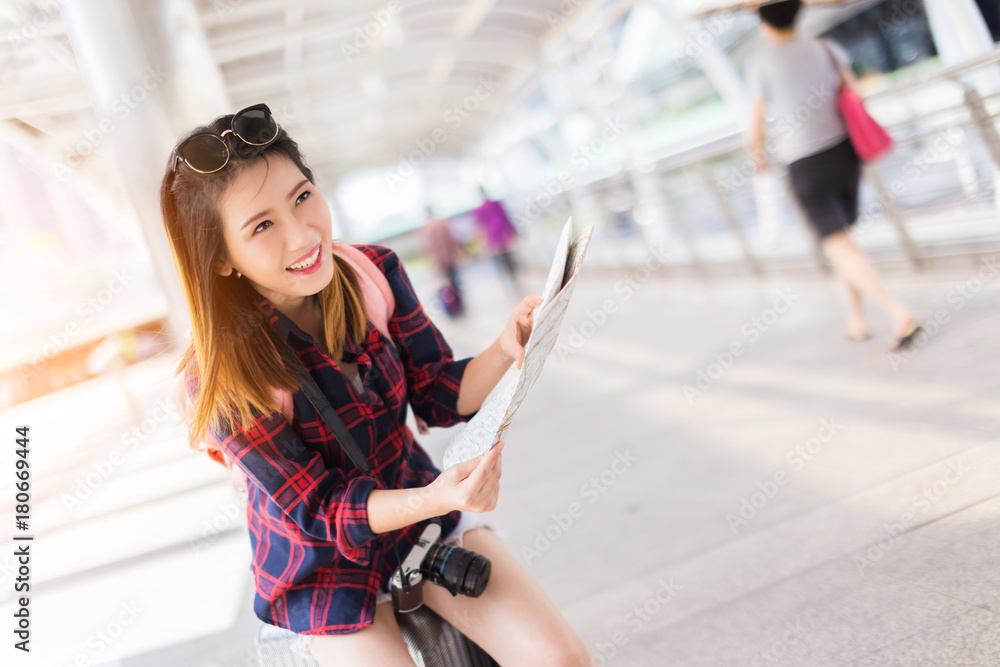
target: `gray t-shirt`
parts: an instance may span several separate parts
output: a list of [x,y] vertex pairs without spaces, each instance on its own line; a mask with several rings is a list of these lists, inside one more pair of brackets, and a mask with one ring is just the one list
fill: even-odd
[[[769,120],[766,144],[777,160],[786,164],[801,158],[820,152],[841,142],[849,136],[837,102],[837,95],[842,80],[834,66],[828,51],[818,39],[805,40],[795,40],[780,44],[766,42],[749,57],[746,67],[746,76],[750,97],[755,100],[764,99],[765,118]],[[842,47],[834,42],[824,39],[839,62],[845,67],[850,66],[850,57]]]

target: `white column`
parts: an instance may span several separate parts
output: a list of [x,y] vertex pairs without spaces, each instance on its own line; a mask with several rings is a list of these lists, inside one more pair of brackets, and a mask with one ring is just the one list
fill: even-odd
[[159,284],[166,297],[171,333],[181,345],[190,322],[186,303],[175,268],[159,210],[158,191],[170,151],[181,133],[228,111],[228,97],[191,0],[167,1],[91,0],[85,3],[72,0],[60,0],[60,11],[98,120],[98,127],[117,165],[150,254]]
[[934,40],[943,63],[947,66],[959,64],[974,57],[984,55],[993,51],[995,46],[982,14],[975,0],[926,0],[925,6]]
[[[974,0],[926,0],[925,5],[930,27],[940,58],[945,66],[957,65],[976,57],[986,55],[994,51],[996,47],[981,11]],[[980,68],[965,78],[979,89],[981,94],[987,95],[1000,89],[1000,74],[996,67]]]

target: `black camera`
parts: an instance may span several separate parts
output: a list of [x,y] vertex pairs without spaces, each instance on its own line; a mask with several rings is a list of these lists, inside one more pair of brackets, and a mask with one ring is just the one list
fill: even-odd
[[454,596],[460,593],[473,598],[478,597],[485,590],[491,571],[489,558],[463,548],[439,543],[441,528],[440,523],[429,523],[407,556],[391,577],[390,588],[394,608],[401,612],[412,612],[423,604],[422,586],[425,579],[443,587]]

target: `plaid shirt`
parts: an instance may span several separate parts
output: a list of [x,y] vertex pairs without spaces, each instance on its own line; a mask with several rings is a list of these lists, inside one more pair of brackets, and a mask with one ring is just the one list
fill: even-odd
[[[454,361],[450,347],[424,311],[396,253],[377,244],[356,246],[386,275],[397,305],[388,326],[397,347],[391,345],[369,320],[365,339],[360,346],[346,337],[343,361],[356,363],[365,389],[364,396],[314,340],[263,296],[258,303],[275,330],[287,340],[338,413],[373,468],[369,477],[356,468],[301,390],[293,393],[294,418],[291,424],[278,411],[259,417],[245,432],[212,434],[248,479],[247,511],[256,591],[253,610],[262,621],[304,634],[340,634],[354,632],[373,623],[377,596],[398,564],[391,540],[396,540],[400,556],[404,558],[428,522],[376,536],[370,529],[366,504],[371,490],[423,487],[441,474],[405,424],[407,404],[429,425],[447,426],[470,419],[456,412],[457,395],[468,359]],[[462,513],[454,511],[441,517],[443,537],[455,527]],[[197,377],[186,379],[188,391],[197,391]],[[409,451],[412,465],[405,460],[404,449]]]

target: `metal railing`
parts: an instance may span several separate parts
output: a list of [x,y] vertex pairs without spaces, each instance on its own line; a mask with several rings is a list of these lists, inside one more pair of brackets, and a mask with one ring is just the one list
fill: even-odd
[[[635,263],[653,245],[670,249],[672,265],[689,268],[702,275],[727,271],[760,273],[777,268],[827,269],[825,259],[788,186],[786,173],[780,169],[771,183],[755,176],[741,131],[733,129],[693,138],[686,144],[581,175],[569,189],[554,196],[542,217],[518,221],[525,235],[548,239],[570,212],[580,221],[593,221],[607,232],[605,257],[594,262],[620,266]],[[1000,139],[995,122],[1000,113],[1000,49],[988,55],[882,90],[865,98],[869,110],[884,123],[897,144],[891,156],[864,166],[859,219],[854,232],[855,240],[879,259],[904,261],[916,271],[924,267],[927,259],[997,250],[1000,246],[997,183],[1000,172]],[[528,200],[514,196],[510,207],[515,216]],[[771,187],[768,215],[760,216],[764,195]]]

